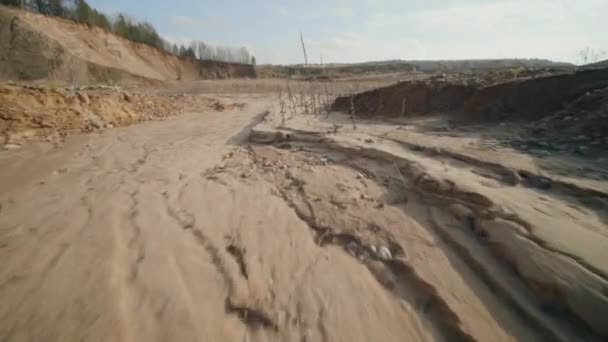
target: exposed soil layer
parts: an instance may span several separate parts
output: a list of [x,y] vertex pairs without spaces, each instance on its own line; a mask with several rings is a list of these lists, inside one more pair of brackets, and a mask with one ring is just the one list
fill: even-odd
[[349,96],[336,98],[331,110],[344,111],[350,111],[353,103],[357,116],[368,117],[377,115],[398,117],[416,113],[425,113],[441,111],[456,111],[462,108],[465,100],[473,95],[478,88],[474,85],[460,84],[450,84],[441,79],[436,78],[428,80],[399,83],[395,85],[376,89],[355,95],[353,99]]
[[496,121],[511,120],[531,120],[538,119],[564,107],[568,103],[590,91],[608,86],[608,69],[599,69],[537,77],[528,77],[489,85],[482,77],[437,77],[422,81],[403,82],[398,84],[354,95],[352,99],[348,96],[338,98],[333,105],[333,110],[350,111],[353,105],[357,116],[365,117],[380,116],[397,117],[442,112],[450,112],[467,119]]
[[528,150],[547,151],[547,153],[557,153],[570,152],[582,157],[588,157],[595,158],[604,156],[608,150],[608,87],[587,92],[579,98],[569,103],[562,109],[539,120],[534,121],[526,125],[524,133],[503,139],[504,142],[517,149]]
[[50,88],[9,84],[0,85],[0,143],[14,144],[26,139],[36,137],[55,142],[70,133],[98,131],[107,128],[129,125],[138,122],[166,118],[190,110],[201,110],[212,109],[218,111],[230,110],[241,104],[231,103],[224,103],[211,98],[192,95],[170,95],[143,93],[129,93],[118,87],[100,86],[60,88]]
[[541,118],[563,107],[568,103],[593,90],[608,87],[608,68],[596,70],[585,70],[574,73],[563,74],[518,81],[504,83],[480,89],[470,98],[465,101],[463,112],[464,117],[486,120],[532,120]]
[[33,81],[38,80],[48,80],[81,84],[101,82],[133,82],[175,80],[189,80],[240,77],[255,77],[255,71],[252,65],[183,59],[156,48],[124,39],[97,27],[83,25],[64,19],[44,16],[0,6],[0,79]]

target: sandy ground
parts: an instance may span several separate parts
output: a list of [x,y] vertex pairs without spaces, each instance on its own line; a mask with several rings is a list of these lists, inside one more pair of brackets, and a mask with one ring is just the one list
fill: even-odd
[[[602,193],[593,192],[583,184],[565,188],[566,179],[552,179],[552,191],[531,186],[510,163],[500,163],[504,168],[491,167],[492,160],[454,158],[454,153],[467,154],[449,139],[442,150],[417,138],[419,146],[412,149],[411,134],[396,131],[394,126],[360,122],[357,131],[347,129],[344,118],[326,122],[308,115],[292,120],[281,129],[275,111],[262,118],[272,102],[260,98],[248,101],[244,109],[183,114],[171,119],[106,130],[101,133],[69,136],[61,149],[36,142],[0,155],[0,341],[568,341],[599,340],[605,315],[608,236]],[[581,198],[597,199],[596,207],[582,204]],[[246,144],[252,127],[251,144]]]

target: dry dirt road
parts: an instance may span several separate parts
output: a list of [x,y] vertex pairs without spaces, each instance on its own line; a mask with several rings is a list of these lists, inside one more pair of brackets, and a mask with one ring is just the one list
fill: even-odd
[[[586,312],[589,296],[581,290],[603,285],[604,263],[590,270],[578,264],[565,269],[553,252],[529,244],[536,225],[521,227],[502,211],[491,211],[486,194],[504,206],[508,198],[497,195],[507,181],[478,164],[475,174],[484,179],[461,177],[478,192],[458,190],[459,181],[433,179],[443,172],[449,177],[471,172],[462,164],[407,150],[404,159],[387,159],[390,143],[367,150],[357,145],[376,145],[380,138],[345,134],[319,144],[319,132],[276,131],[270,128],[256,132],[257,144],[242,146],[270,103],[253,99],[243,110],[186,114],[169,120],[107,130],[101,134],[74,136],[59,150],[40,144],[0,153],[0,341],[486,341],[595,340],[588,327],[605,306],[598,304]],[[587,323],[571,324],[570,316],[550,306],[542,311],[537,297],[478,240],[506,239],[505,248],[521,248],[530,265],[560,266],[567,277],[578,275],[572,286],[577,295],[569,304]],[[579,221],[589,217],[583,238],[594,235],[599,247],[605,246],[605,227],[593,214],[566,208],[558,196],[541,199],[534,189],[510,187],[547,211],[555,207]],[[555,280],[541,271],[522,268],[524,276]],[[472,234],[466,227],[472,219],[483,222]],[[451,190],[449,194],[438,191],[446,183]],[[515,237],[500,229],[506,228],[516,231]],[[499,227],[489,233],[479,227]],[[601,250],[588,263],[603,257]],[[479,210],[487,217],[474,217]]]

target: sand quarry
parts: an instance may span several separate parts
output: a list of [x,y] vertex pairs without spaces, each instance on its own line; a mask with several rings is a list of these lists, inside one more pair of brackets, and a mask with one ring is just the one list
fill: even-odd
[[[40,80],[1,83],[0,94],[0,341],[605,341],[608,334],[608,68],[598,67],[575,71],[530,71],[514,79],[508,72],[432,74],[404,73],[311,81],[274,79],[184,80],[157,80],[125,85],[68,86]],[[27,28],[43,20],[34,17],[20,21]]]

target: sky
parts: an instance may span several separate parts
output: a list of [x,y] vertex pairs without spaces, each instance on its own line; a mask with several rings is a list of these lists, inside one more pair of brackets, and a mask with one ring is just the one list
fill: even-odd
[[301,1],[253,0],[88,0],[94,7],[110,14],[121,12],[152,23],[163,37],[172,42],[185,43],[194,39],[209,43],[233,46],[245,46],[256,56],[258,63],[285,64],[304,63],[298,32],[303,31],[310,63],[328,62],[345,63],[397,59],[410,60],[433,59],[522,58],[539,58],[576,63],[580,62],[579,51],[588,47],[595,51],[608,51],[608,0],[337,0],[305,0]]

